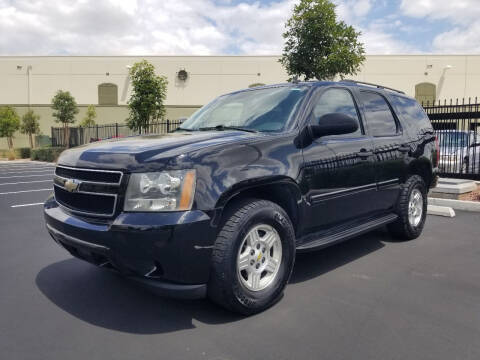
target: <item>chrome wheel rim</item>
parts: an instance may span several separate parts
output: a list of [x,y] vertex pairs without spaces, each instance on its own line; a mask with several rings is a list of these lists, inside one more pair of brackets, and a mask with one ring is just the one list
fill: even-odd
[[277,231],[271,225],[261,224],[251,229],[242,241],[238,252],[237,261],[237,275],[239,280],[244,287],[251,291],[259,291],[268,287],[275,279],[278,273],[282,259],[282,246],[280,237]]
[[408,208],[408,216],[410,225],[415,226],[417,226],[420,222],[422,218],[423,212],[423,197],[421,193],[418,189],[414,189],[411,194],[410,196]]

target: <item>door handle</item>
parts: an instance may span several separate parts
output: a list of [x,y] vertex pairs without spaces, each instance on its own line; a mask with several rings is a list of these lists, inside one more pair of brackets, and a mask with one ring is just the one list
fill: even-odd
[[357,156],[361,158],[363,160],[365,160],[374,155],[372,151],[368,151],[364,149],[363,149],[359,152],[357,152]]

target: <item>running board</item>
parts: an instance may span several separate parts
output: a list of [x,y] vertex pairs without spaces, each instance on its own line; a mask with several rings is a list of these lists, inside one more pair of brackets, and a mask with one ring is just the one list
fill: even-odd
[[399,217],[395,214],[389,214],[363,223],[352,228],[349,228],[335,233],[323,234],[311,234],[299,239],[300,245],[296,247],[297,252],[305,252],[322,249],[322,248],[336,244],[370,231],[374,229],[385,225],[394,221]]

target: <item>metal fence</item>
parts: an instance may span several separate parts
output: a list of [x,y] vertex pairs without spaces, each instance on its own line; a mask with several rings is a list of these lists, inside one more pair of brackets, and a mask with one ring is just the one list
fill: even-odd
[[424,103],[422,104],[431,121],[437,136],[440,152],[440,161],[439,168],[441,176],[463,178],[480,179],[480,105],[477,98],[470,98],[466,99],[446,100],[436,102],[435,104]]
[[[119,123],[103,125],[97,125],[90,127],[69,127],[68,132],[69,136],[68,137],[69,147],[73,147],[97,141],[115,138],[120,138],[142,134],[164,134],[174,130],[181,124],[181,120],[167,120],[162,122],[153,123],[141,131],[136,131],[131,129],[125,124],[119,124]],[[58,146],[65,147],[65,129],[62,127],[51,127],[51,136],[52,146]]]

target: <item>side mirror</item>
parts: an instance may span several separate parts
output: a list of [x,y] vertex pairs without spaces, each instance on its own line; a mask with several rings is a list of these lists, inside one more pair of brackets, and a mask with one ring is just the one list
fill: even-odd
[[311,132],[314,138],[319,138],[323,136],[332,135],[336,135],[352,133],[358,131],[358,122],[350,116],[343,113],[330,113],[322,116],[319,120],[317,125],[310,125]]

